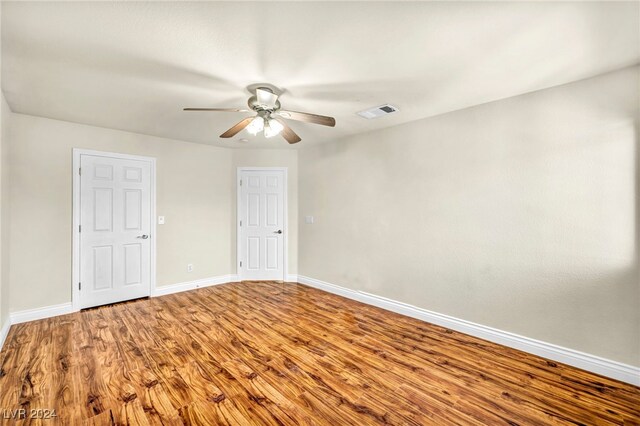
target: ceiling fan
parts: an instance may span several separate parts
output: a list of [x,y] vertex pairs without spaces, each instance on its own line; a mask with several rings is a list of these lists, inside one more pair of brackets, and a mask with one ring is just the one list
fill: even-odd
[[184,108],[184,111],[207,111],[230,112],[246,112],[255,111],[256,115],[242,120],[225,132],[219,136],[222,138],[231,138],[245,128],[253,135],[263,132],[265,137],[269,138],[281,134],[286,139],[289,144],[294,144],[302,140],[282,119],[287,119],[333,127],[335,126],[335,119],[331,117],[308,113],[285,110],[281,109],[281,105],[276,94],[269,87],[258,87],[255,91],[255,95],[250,97],[248,101],[248,105],[251,110],[230,108]]

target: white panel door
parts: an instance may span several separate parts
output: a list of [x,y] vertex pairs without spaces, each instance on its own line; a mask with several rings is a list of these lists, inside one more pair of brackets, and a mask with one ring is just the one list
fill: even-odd
[[80,158],[81,169],[80,184],[80,307],[84,308],[122,301],[150,295],[151,267],[151,246],[150,242],[151,218],[151,162],[82,154]]
[[285,225],[284,221],[285,203],[285,171],[261,170],[252,171],[243,169],[240,174],[239,191],[240,195],[238,208],[240,225],[239,270],[240,280],[284,280],[284,255]]

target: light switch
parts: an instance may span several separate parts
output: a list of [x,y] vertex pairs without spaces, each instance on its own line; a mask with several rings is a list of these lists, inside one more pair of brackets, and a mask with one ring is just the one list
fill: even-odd
[[163,216],[159,216],[158,219],[158,224],[161,225],[165,224],[165,217]]
[[308,224],[313,224],[314,222],[314,216],[305,216],[305,223]]

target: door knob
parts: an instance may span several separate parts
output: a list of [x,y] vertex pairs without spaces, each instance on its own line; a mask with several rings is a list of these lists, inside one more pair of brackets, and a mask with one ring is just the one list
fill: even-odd
[[148,239],[149,237],[149,235],[144,234],[146,235],[142,235],[135,237],[137,238],[144,239]]
[[276,230],[278,231],[274,231],[274,233],[278,234],[282,234],[284,232],[281,230]]

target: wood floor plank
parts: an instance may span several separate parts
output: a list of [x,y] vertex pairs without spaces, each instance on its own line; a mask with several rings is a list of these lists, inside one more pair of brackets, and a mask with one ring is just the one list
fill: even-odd
[[640,424],[640,388],[519,351],[293,283],[245,282],[209,287],[188,292],[95,308],[64,316],[12,326],[0,356],[0,408],[56,409],[56,420],[30,419],[19,424],[120,425],[331,425],[342,424],[375,425],[515,424],[522,425],[605,425]]
[[246,364],[239,360],[229,361],[222,364],[243,387],[247,392],[249,398],[263,406],[284,424],[299,425],[305,425],[314,424],[310,417],[310,413],[302,407],[295,404],[289,399],[266,381],[253,369]]
[[[114,426],[115,422],[111,410],[101,412],[103,413],[88,418],[82,421],[82,426]],[[71,424],[77,424],[79,423],[73,422]]]
[[185,426],[210,425],[231,425],[218,411],[215,403],[203,401],[196,401],[191,404],[180,408],[179,412],[181,420]]

